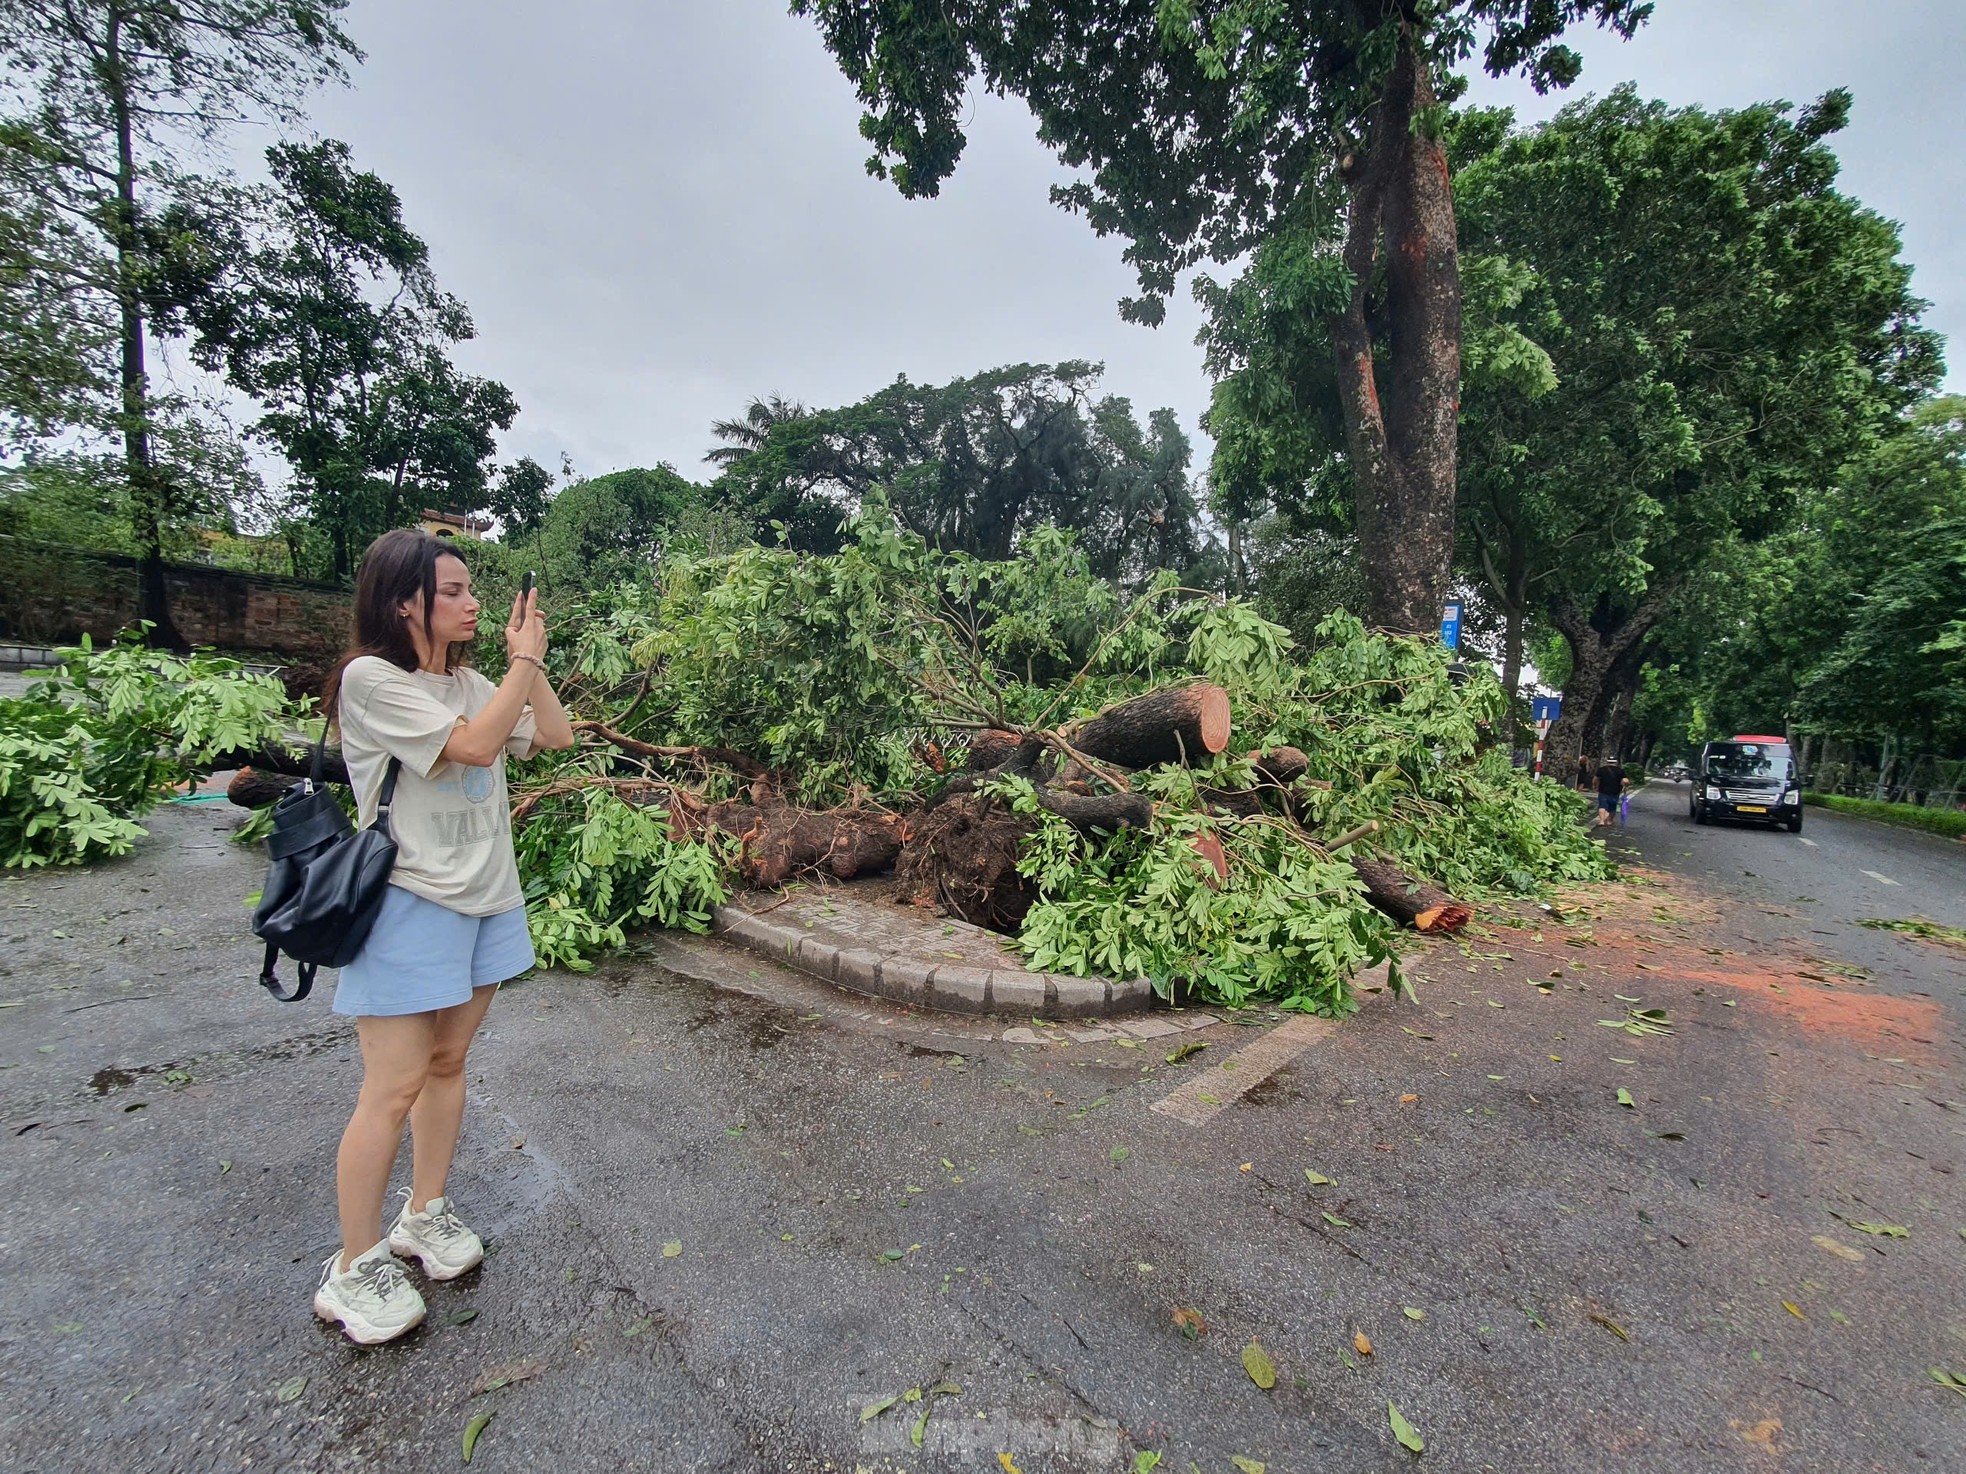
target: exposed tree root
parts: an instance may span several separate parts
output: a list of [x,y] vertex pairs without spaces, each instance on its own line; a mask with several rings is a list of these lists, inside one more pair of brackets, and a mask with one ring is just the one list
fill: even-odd
[[1014,934],[1037,897],[1036,890],[1016,869],[1022,839],[1036,827],[1035,821],[982,797],[967,794],[911,817],[905,829],[906,838],[895,871],[907,894],[920,904],[938,904],[960,920]]

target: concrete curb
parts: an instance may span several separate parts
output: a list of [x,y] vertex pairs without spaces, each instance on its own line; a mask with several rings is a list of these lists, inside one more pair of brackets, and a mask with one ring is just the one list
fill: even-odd
[[1125,983],[1039,972],[1008,966],[978,966],[972,961],[944,962],[910,952],[849,945],[816,934],[800,913],[756,913],[729,903],[712,911],[713,934],[752,952],[857,993],[909,1006],[953,1013],[1062,1019],[1103,1017],[1145,1011],[1155,1000],[1151,985],[1144,977]]

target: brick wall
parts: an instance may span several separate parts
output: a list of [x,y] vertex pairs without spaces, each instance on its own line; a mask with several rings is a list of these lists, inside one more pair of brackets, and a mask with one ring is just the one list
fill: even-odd
[[[173,617],[189,643],[226,650],[271,652],[294,657],[331,657],[343,650],[352,596],[349,590],[299,580],[192,565],[166,564],[166,577]],[[135,621],[138,611],[138,559],[126,555],[43,544],[0,534],[0,639],[46,645],[73,643],[84,631],[100,644]]]

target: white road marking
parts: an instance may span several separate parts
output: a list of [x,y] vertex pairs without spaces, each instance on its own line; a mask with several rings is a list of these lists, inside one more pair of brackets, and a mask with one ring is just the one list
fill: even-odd
[[1810,847],[1818,847],[1816,841],[1806,838],[1801,838],[1800,843]]
[[1217,1065],[1190,1080],[1149,1108],[1193,1126],[1201,1126],[1338,1026],[1330,1019],[1298,1014]]
[[1863,874],[1885,885],[1896,886],[1900,883],[1875,871],[1865,870]]

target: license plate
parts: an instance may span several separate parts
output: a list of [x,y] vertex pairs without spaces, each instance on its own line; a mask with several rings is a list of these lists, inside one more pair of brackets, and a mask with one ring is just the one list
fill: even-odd
[[1764,814],[1768,812],[1767,806],[1751,805],[1737,805],[1737,812],[1743,813]]

